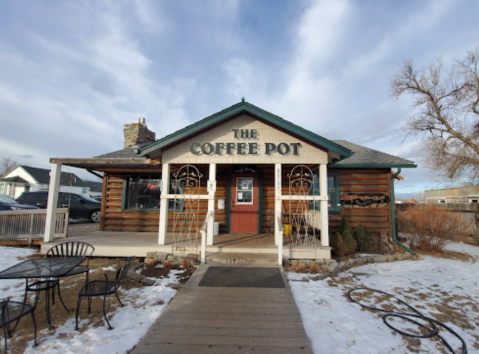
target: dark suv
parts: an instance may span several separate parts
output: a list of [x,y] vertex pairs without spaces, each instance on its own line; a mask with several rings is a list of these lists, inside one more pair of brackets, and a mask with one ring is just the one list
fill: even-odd
[[[89,197],[73,193],[59,192],[58,201],[58,207],[63,208],[69,208],[69,217],[73,219],[80,219],[85,218],[89,219],[93,222],[100,222],[101,211],[100,213],[101,203]],[[17,202],[21,204],[27,204],[36,206],[40,208],[47,208],[48,192],[25,192],[16,199]]]

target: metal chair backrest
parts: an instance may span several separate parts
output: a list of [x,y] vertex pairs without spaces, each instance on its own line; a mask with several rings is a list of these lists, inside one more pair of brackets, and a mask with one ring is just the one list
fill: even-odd
[[136,258],[137,257],[132,256],[127,258],[125,264],[122,266],[120,266],[120,261],[122,260],[119,260],[115,281],[116,282],[118,287],[119,287],[121,283],[126,276],[132,264]]
[[73,241],[69,242],[65,242],[58,244],[47,251],[46,256],[49,257],[61,257],[82,256],[91,257],[95,249],[93,246],[84,242]]

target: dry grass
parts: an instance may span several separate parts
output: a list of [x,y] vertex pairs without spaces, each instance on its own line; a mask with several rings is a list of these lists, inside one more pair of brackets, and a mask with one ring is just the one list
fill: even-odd
[[155,267],[156,265],[160,264],[160,261],[156,259],[151,259],[145,263],[147,264],[147,265],[151,267]]
[[286,272],[303,273],[307,273],[316,274],[321,272],[321,267],[316,263],[312,263],[309,267],[305,264],[300,264],[295,266],[291,266],[286,268],[285,269]]
[[311,265],[310,268],[310,272],[314,274],[318,273],[320,268],[319,269],[319,265],[315,263]]
[[403,233],[408,235],[408,238],[411,244],[411,248],[423,252],[436,252],[440,253],[444,251],[444,247],[458,234],[459,230],[460,220],[459,216],[445,209],[432,204],[424,204],[411,207],[403,211],[398,211],[398,227]]
[[164,268],[170,270],[172,266],[172,263],[168,261],[163,261],[162,264]]
[[[85,283],[85,275],[76,275],[78,276],[65,277],[61,279],[61,292],[63,300],[70,312],[68,312],[64,309],[57,296],[55,296],[55,304],[50,307],[51,324],[56,328],[50,329],[46,320],[46,311],[45,294],[41,292],[38,305],[35,311],[35,318],[37,326],[37,339],[40,344],[42,337],[39,333],[47,334],[51,334],[55,333],[55,329],[62,325],[69,319],[75,317],[75,314],[79,291]],[[30,316],[25,316],[21,320],[12,337],[8,341],[8,353],[13,354],[19,354],[24,352],[29,341],[33,340],[33,324]],[[93,325],[94,327],[105,326],[102,310],[102,297],[97,299],[93,298],[91,313],[87,313],[87,301],[83,300],[79,316],[82,321],[87,320],[88,325],[83,324],[80,327],[80,332],[84,331],[89,325]],[[89,262],[90,269],[89,280],[103,280],[106,273],[109,279],[115,279],[115,271],[111,270],[104,271],[102,268],[107,268],[113,266],[116,270],[117,259],[93,258]],[[135,282],[126,277],[119,292],[120,299],[127,305],[122,297],[122,289],[127,290],[143,286]],[[120,306],[115,296],[107,296],[107,313],[111,313]],[[34,294],[28,297],[28,303],[34,304]],[[71,336],[75,333],[61,335],[65,336]]]

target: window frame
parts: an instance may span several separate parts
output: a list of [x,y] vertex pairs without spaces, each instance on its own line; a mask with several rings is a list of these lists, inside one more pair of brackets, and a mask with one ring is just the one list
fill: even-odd
[[[339,172],[327,172],[328,184],[329,186],[329,178],[332,177],[334,186],[334,199],[331,204],[331,206],[328,206],[328,214],[340,214],[341,210],[340,200],[339,179]],[[315,178],[314,184],[316,184],[315,181],[317,181],[317,187],[319,188],[314,188],[315,195],[320,195],[320,191],[319,172]],[[320,201],[313,203],[312,209],[319,211],[321,210],[320,205]]]
[[[254,203],[254,177],[236,177],[236,190],[235,201],[237,205],[253,205]],[[247,192],[251,192],[251,202],[246,202],[238,201],[238,192],[242,191],[238,189],[240,179],[251,179],[251,190],[247,190]]]
[[[163,193],[160,189],[160,202],[157,208],[149,208],[141,209],[129,208],[127,207],[128,197],[128,189],[130,181],[130,178],[135,177],[148,176],[152,176],[155,174],[143,173],[133,173],[124,176],[123,181],[122,204],[121,209],[122,211],[139,212],[159,212],[161,209],[161,194]],[[168,210],[173,212],[178,211],[183,211],[184,200],[182,198],[179,202],[179,208],[169,207]],[[170,173],[170,182],[172,179],[173,174]],[[162,181],[160,173],[159,178],[155,179]],[[170,184],[170,191],[171,189],[171,182]]]

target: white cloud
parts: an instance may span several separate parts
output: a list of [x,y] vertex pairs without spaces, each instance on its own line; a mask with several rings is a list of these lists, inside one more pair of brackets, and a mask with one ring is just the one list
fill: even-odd
[[[344,139],[419,162],[414,142],[403,143],[396,130],[408,116],[407,101],[392,102],[388,96],[389,79],[402,59],[410,58],[425,63],[442,52],[449,58],[462,56],[479,34],[474,14],[478,9],[476,5],[460,0],[392,3],[319,0],[292,5],[285,2],[274,3],[275,9],[267,3],[248,1],[166,2],[145,1],[60,2],[54,6],[29,2],[29,6],[13,3],[0,14],[0,76],[2,80],[0,84],[0,158],[6,154],[34,155],[41,165],[52,156],[76,157],[96,155],[123,148],[122,124],[134,122],[140,117],[146,117],[148,126],[161,137],[238,102],[243,95],[250,102],[330,139]],[[424,180],[420,167],[411,179]],[[21,139],[12,139],[11,134],[20,131]]]

